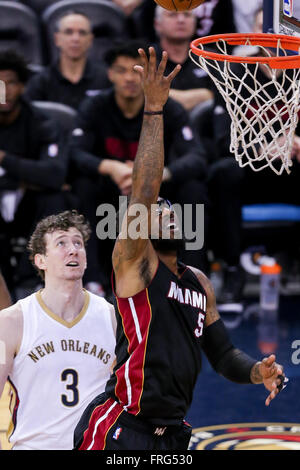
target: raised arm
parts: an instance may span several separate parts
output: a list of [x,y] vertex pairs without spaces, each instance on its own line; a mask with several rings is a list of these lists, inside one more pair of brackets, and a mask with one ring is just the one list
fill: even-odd
[[168,76],[164,76],[167,59],[167,53],[163,52],[162,59],[157,67],[156,56],[154,48],[149,47],[149,60],[143,48],[138,50],[142,61],[142,66],[135,66],[135,70],[140,74],[145,97],[143,122],[138,149],[134,164],[132,178],[132,189],[126,220],[123,224],[121,232],[114,249],[113,256],[113,263],[115,271],[124,263],[129,264],[140,258],[144,253],[149,243],[148,235],[133,240],[129,227],[135,216],[135,211],[137,204],[142,205],[144,209],[143,213],[145,218],[141,221],[141,225],[147,224],[148,230],[150,227],[151,205],[156,203],[161,185],[164,165],[163,117],[163,108],[168,98],[170,86],[173,79],[181,68],[178,64]]

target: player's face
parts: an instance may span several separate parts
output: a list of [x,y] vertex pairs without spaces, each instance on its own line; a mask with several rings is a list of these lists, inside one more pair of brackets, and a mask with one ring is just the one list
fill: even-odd
[[56,45],[60,50],[61,54],[73,60],[78,60],[86,56],[87,53],[92,44],[93,39],[93,35],[91,31],[91,27],[88,19],[83,16],[77,14],[73,14],[65,17],[60,21],[59,30],[55,35],[55,41]]
[[158,198],[157,206],[154,219],[151,220],[153,233],[159,233],[159,240],[151,239],[151,240],[155,249],[162,252],[176,251],[183,246],[184,242],[182,238],[181,230],[179,220],[171,204],[168,200],[162,198]]
[[20,81],[15,71],[9,70],[2,70],[0,73],[0,79],[5,85],[5,96],[6,104],[0,104],[0,113],[9,113],[13,111],[19,102],[19,99],[22,94],[24,90],[24,85]]
[[108,76],[111,82],[113,83],[116,95],[125,98],[135,98],[141,96],[143,92],[142,90],[141,79],[139,73],[134,70],[134,65],[141,65],[141,60],[138,58],[134,59],[134,58],[123,56],[119,56],[114,62],[108,70]]
[[76,228],[72,227],[66,231],[60,230],[45,234],[46,248],[46,255],[36,255],[35,261],[38,267],[44,270],[46,280],[52,278],[63,281],[75,281],[82,278],[86,267],[86,252],[82,235]]
[[190,40],[195,33],[196,23],[196,18],[193,12],[189,11],[184,12],[170,11],[165,10],[161,12],[160,17],[156,21],[156,29],[158,34],[161,38],[165,38],[171,40]]

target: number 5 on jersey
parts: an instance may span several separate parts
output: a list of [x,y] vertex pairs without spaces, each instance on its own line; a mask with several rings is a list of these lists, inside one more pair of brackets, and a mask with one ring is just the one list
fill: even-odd
[[204,325],[205,315],[203,313],[199,312],[198,317],[198,322],[197,320],[198,329],[197,327],[194,331],[194,333],[197,338],[201,337],[203,333],[203,329]]

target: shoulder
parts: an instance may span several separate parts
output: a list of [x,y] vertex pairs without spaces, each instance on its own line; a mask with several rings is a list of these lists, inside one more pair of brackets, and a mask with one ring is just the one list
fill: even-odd
[[99,312],[100,313],[104,311],[108,312],[110,313],[115,311],[113,305],[104,298],[89,291],[85,291],[88,293],[90,301],[90,305],[94,308],[96,308]]
[[17,322],[21,319],[22,319],[22,311],[21,304],[18,302],[0,311],[0,321],[5,322],[3,321],[8,321],[16,323]]
[[104,313],[105,311],[105,315],[108,320],[111,324],[114,332],[114,336],[116,333],[116,318],[115,309],[114,305],[110,303],[104,298],[96,295],[88,291],[87,291],[89,295],[91,301],[94,305],[94,309],[95,307],[100,315]]
[[215,296],[213,287],[211,282],[207,276],[200,270],[199,269],[192,266],[187,266],[194,274],[197,278],[199,282],[204,289],[206,293],[208,299],[214,299]]
[[0,339],[7,341],[8,339],[10,343],[13,343],[17,349],[21,342],[23,331],[23,314],[21,306],[19,302],[7,308],[0,311]]

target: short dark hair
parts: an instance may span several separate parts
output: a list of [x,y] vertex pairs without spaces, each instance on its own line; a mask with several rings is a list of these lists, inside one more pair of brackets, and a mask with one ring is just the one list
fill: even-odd
[[89,223],[85,220],[84,216],[80,214],[75,210],[69,210],[53,215],[51,215],[41,220],[37,225],[29,240],[27,248],[29,252],[29,258],[33,265],[38,271],[41,278],[44,279],[44,272],[37,268],[34,262],[34,258],[36,254],[46,254],[46,245],[45,234],[60,230],[66,231],[73,227],[81,233],[85,246],[90,236],[91,230]]
[[84,12],[78,9],[71,9],[62,13],[56,21],[55,24],[55,32],[58,32],[59,30],[61,20],[67,16],[76,15],[82,16],[86,18],[90,24],[92,30],[91,19],[91,18]]
[[140,57],[138,51],[139,48],[143,48],[147,53],[147,46],[146,42],[142,39],[135,39],[125,42],[118,42],[114,43],[112,47],[108,49],[104,56],[104,60],[109,67],[116,61],[118,57],[122,56],[129,57],[135,59]]
[[22,56],[15,51],[11,49],[10,50],[2,51],[0,53],[0,71],[7,70],[14,71],[17,75],[20,82],[24,84],[26,83],[29,77],[29,70],[26,62],[23,56]]

